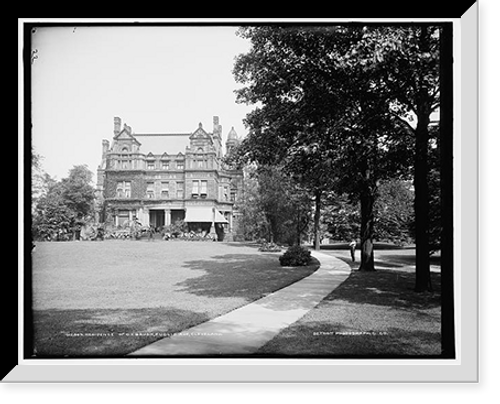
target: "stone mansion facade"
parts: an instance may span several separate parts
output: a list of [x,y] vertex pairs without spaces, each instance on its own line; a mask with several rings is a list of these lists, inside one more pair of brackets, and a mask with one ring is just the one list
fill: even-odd
[[[132,221],[138,220],[141,224],[161,228],[184,219],[192,231],[217,233],[218,239],[231,239],[238,231],[238,215],[237,202],[243,195],[243,171],[227,167],[223,162],[222,131],[218,116],[213,116],[213,132],[207,132],[201,124],[191,133],[134,133],[128,125],[123,125],[119,117],[114,117],[114,135],[110,146],[109,140],[102,140],[102,159],[97,171],[97,197],[100,222],[115,228],[123,228],[129,226]],[[233,127],[229,132],[225,144],[226,154],[240,142]]]

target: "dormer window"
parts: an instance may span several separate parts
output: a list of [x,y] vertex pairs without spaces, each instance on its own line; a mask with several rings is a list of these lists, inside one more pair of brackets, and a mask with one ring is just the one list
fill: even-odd
[[155,168],[155,162],[153,161],[148,161],[147,164],[147,169],[150,170],[154,170]]

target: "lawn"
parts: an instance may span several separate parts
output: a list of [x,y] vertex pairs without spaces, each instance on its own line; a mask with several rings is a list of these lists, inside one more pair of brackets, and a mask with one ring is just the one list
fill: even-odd
[[286,286],[314,272],[318,266],[317,262],[307,267],[282,269],[278,261],[279,253],[260,253],[255,247],[234,243],[213,243],[178,241],[140,241],[110,240],[102,242],[53,242],[39,243],[33,253],[32,279],[33,301],[33,346],[36,357],[77,357],[122,356],[154,341],[228,312]]
[[330,251],[326,252],[348,262],[354,270],[349,278],[329,295],[317,306],[298,321],[281,332],[258,351],[257,355],[308,357],[358,357],[362,358],[381,357],[433,357],[441,354],[441,318],[439,257],[432,257],[431,274],[434,292],[430,293],[415,293],[413,289],[415,280],[414,270],[414,250],[376,251],[376,272],[362,272],[356,271],[360,263],[352,263],[348,251]]

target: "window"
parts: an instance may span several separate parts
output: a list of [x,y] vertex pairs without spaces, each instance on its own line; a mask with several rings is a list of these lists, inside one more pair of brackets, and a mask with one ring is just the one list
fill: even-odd
[[130,198],[131,194],[131,185],[130,181],[125,181],[121,182],[117,183],[116,193],[116,197],[119,198]]
[[116,225],[120,226],[125,226],[129,220],[129,211],[127,210],[119,210],[118,213],[117,217],[117,221]]
[[227,201],[228,199],[228,187],[226,186],[224,186],[224,200]]
[[176,191],[176,195],[177,199],[183,199],[184,197],[184,183],[182,182],[177,182],[176,184],[177,188]]
[[155,168],[155,162],[153,161],[148,161],[147,164],[147,169],[150,170],[154,170]]
[[183,170],[184,168],[184,161],[177,161],[176,164],[178,170]]
[[207,193],[207,181],[202,179],[200,189],[200,193],[201,197],[206,197]]
[[231,202],[235,202],[236,200],[236,191],[232,190],[230,193],[230,200]]
[[162,169],[164,170],[168,170],[169,168],[169,161],[162,161]]
[[122,153],[127,153],[128,152],[128,148],[126,146],[122,148]]
[[198,196],[199,192],[199,181],[197,180],[193,180],[192,183],[192,197],[196,198]]
[[198,160],[197,164],[197,168],[204,168],[204,161],[202,160]]
[[146,192],[148,200],[149,199],[154,199],[155,197],[154,182],[147,182],[147,187]]
[[162,182],[161,185],[162,186],[161,191],[161,198],[164,199],[168,199],[169,197],[169,183],[167,182]]
[[130,198],[131,194],[131,185],[130,181],[125,181],[124,184],[124,197],[126,198]]

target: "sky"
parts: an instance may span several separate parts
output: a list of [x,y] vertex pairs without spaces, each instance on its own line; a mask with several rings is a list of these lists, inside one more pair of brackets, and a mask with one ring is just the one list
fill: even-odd
[[57,179],[67,177],[69,170],[75,165],[85,164],[95,173],[101,158],[103,138],[112,141],[114,116],[118,116],[137,133],[188,133],[196,130],[200,121],[207,133],[213,130],[213,116],[218,115],[223,129],[223,143],[232,126],[240,137],[247,134],[242,119],[255,107],[236,103],[234,91],[242,86],[234,81],[232,71],[236,55],[249,51],[249,41],[235,35],[237,28],[226,26],[94,27],[48,27],[38,28],[32,35],[32,51],[36,57],[32,63],[32,143],[36,152],[43,157],[42,169]]

